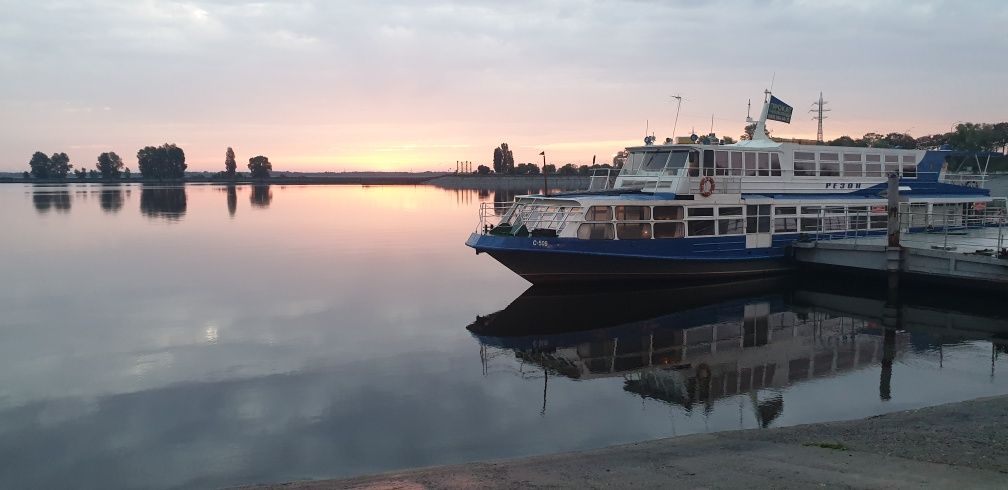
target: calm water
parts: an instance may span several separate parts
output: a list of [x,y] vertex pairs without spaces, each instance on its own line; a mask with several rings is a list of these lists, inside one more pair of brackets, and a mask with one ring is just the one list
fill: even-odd
[[273,188],[198,186],[180,188],[0,185],[0,225],[3,231],[0,279],[0,487],[98,488],[201,487],[345,476],[402,468],[573,450],[689,433],[845,419],[1008,392],[1007,315],[986,301],[946,294],[902,297],[896,318],[884,315],[885,294],[874,289],[787,278],[713,286],[637,291],[527,290],[527,283],[462,243],[475,226],[477,205],[495,194],[421,187],[290,186]]

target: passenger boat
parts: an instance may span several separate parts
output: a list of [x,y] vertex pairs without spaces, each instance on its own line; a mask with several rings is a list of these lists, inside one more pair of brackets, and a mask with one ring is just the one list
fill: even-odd
[[785,255],[789,244],[806,237],[829,238],[886,234],[888,219],[886,192],[888,174],[899,174],[901,227],[907,232],[926,231],[934,227],[984,226],[993,220],[1004,220],[1005,199],[991,197],[985,186],[985,173],[966,175],[948,171],[964,153],[945,149],[923,150],[825,146],[773,141],[766,133],[766,119],[789,122],[791,108],[767,92],[752,138],[731,145],[690,138],[656,144],[653,136],[645,138],[644,145],[627,148],[627,158],[615,177],[595,175],[587,192],[517,196],[511,203],[481,203],[479,228],[465,242],[479,253],[485,252],[531,283],[581,282],[661,279],[717,279],[766,275],[793,267]]

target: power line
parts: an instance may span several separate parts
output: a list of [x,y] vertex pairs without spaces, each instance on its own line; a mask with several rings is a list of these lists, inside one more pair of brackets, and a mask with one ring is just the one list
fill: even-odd
[[818,115],[813,115],[812,119],[818,121],[817,142],[822,143],[824,142],[823,127],[823,120],[829,116],[823,113],[832,111],[830,109],[826,109],[825,106],[828,102],[823,100],[822,91],[818,100],[812,104],[814,106],[808,112]]

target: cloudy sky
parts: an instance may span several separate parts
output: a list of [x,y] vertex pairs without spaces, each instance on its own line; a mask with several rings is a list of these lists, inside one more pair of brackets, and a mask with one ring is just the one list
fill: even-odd
[[589,162],[594,154],[604,161],[623,146],[641,140],[647,123],[659,137],[671,135],[675,108],[671,93],[685,96],[677,133],[709,130],[713,113],[715,133],[740,135],[750,97],[757,105],[773,77],[775,94],[796,108],[792,125],[771,124],[774,135],[814,137],[817,128],[806,112],[822,89],[832,111],[826,122],[826,137],[896,131],[917,135],[942,131],[958,121],[1000,121],[1008,119],[1008,1],[986,1],[595,1],[577,0],[429,2],[414,0],[331,1],[320,0],[206,1],[0,0],[0,171],[22,171],[33,151],[66,151],[77,166],[93,167],[97,153],[116,150],[135,171],[137,148],[170,141],[184,147],[191,170],[221,170],[226,146],[233,146],[241,161],[258,154],[268,155],[278,170],[453,170],[456,160],[488,162],[497,143],[509,141],[517,161],[535,161],[544,149],[552,163]]

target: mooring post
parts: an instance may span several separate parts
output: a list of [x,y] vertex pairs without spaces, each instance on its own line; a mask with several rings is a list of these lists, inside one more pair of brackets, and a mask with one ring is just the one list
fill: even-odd
[[888,175],[887,190],[887,200],[888,222],[887,226],[888,242],[886,250],[886,258],[888,277],[888,285],[890,290],[895,290],[898,286],[899,273],[901,269],[900,221],[899,208],[899,176],[897,172],[892,172]]

